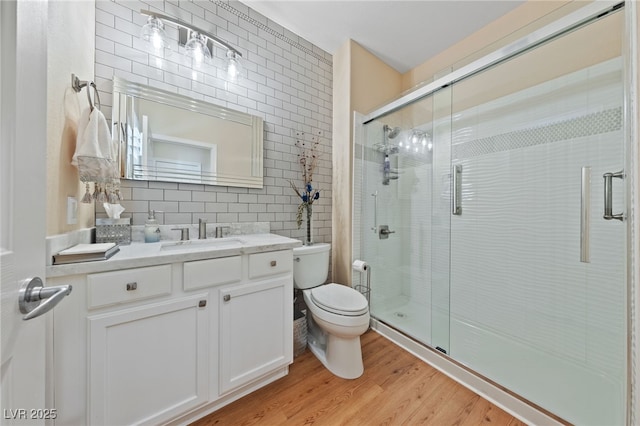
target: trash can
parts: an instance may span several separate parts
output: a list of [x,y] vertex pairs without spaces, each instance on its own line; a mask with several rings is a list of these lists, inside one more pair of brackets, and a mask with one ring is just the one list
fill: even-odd
[[294,350],[294,358],[304,353],[307,345],[307,325],[306,316],[304,312],[296,310],[294,313],[293,328]]

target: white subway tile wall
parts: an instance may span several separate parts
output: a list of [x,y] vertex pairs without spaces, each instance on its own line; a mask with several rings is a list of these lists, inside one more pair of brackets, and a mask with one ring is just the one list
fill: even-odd
[[[271,222],[271,232],[284,236],[303,239],[304,228],[297,230],[296,213],[300,200],[291,188],[288,179],[292,179],[299,187],[303,186],[300,168],[297,162],[296,133],[302,132],[306,141],[318,136],[321,158],[314,174],[314,185],[321,190],[321,197],[314,202],[313,215],[314,241],[331,243],[332,56],[326,52],[237,1],[144,1],[96,0],[96,31],[95,76],[105,116],[111,118],[113,76],[163,89],[262,117],[264,121],[264,188],[251,189],[163,182],[122,181],[124,217],[131,216],[133,225],[143,224],[149,210],[162,211],[155,216],[161,224],[197,223],[200,217],[212,222]],[[236,84],[226,81],[222,60],[213,61],[214,66],[195,72],[178,52],[162,59],[148,53],[139,35],[147,17],[139,13],[141,9],[149,9],[187,22],[221,38],[241,50],[245,76]],[[177,30],[172,25],[165,25],[167,35],[177,41]],[[215,51],[217,58],[224,57],[224,52]],[[97,216],[105,217],[100,207]]]

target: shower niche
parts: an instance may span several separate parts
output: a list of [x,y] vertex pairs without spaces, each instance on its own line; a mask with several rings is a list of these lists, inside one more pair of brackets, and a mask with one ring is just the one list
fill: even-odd
[[[603,204],[603,177],[625,168],[624,95],[622,45],[623,13],[614,11],[593,22],[500,62],[424,91],[362,117],[354,152],[354,258],[365,259],[372,267],[370,305],[372,319],[461,364],[551,414],[573,424],[624,424],[627,413],[627,221],[605,220],[604,211],[627,212],[628,175],[608,188],[608,211]],[[608,48],[587,54],[575,47],[593,44],[595,40]],[[380,239],[381,223],[395,232],[390,238]],[[592,171],[588,180],[580,173],[586,166]]]

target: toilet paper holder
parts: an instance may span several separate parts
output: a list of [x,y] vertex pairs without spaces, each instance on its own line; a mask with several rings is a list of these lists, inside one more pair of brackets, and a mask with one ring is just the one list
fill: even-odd
[[[371,289],[370,285],[371,277],[371,266],[360,260],[355,260],[352,265],[354,270],[360,272],[360,284],[354,286],[355,290],[356,290],[365,296],[369,305],[370,303],[370,297]],[[361,283],[363,279],[362,275],[363,271],[366,275],[366,284]]]

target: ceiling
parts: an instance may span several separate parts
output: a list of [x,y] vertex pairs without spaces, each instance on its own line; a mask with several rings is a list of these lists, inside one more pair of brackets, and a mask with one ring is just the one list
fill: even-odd
[[348,1],[326,0],[241,0],[244,4],[322,49],[332,54],[349,39],[352,39],[398,71],[404,73],[446,49],[496,19],[522,4],[525,0],[412,0],[364,0]]

